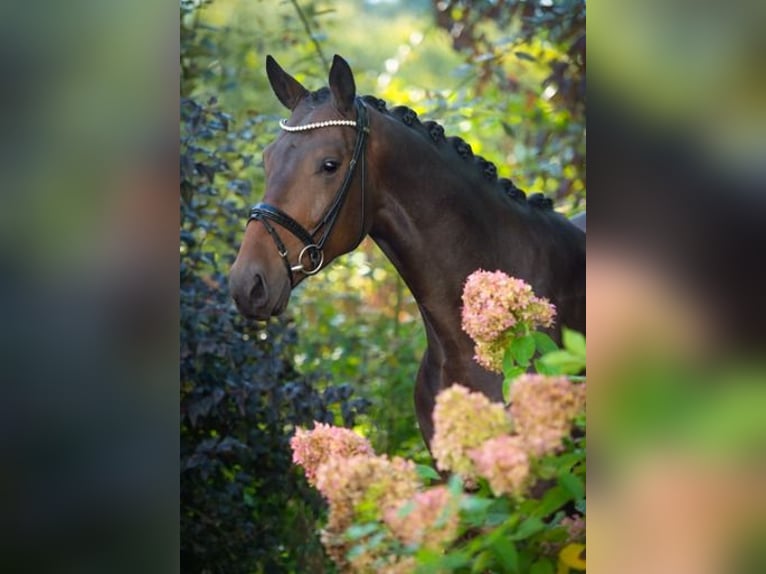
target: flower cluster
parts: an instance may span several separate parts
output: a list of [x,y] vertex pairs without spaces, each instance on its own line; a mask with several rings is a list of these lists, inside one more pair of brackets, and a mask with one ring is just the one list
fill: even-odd
[[510,398],[511,405],[509,409],[513,420],[516,433],[522,437],[528,452],[538,457],[555,452],[561,447],[563,438],[569,435],[574,418],[585,409],[585,385],[575,384],[564,376],[554,377],[531,374],[526,374],[517,378],[512,384]]
[[556,313],[555,306],[546,299],[535,296],[530,286],[523,280],[511,277],[500,271],[490,272],[479,269],[468,277],[463,291],[462,328],[475,342],[476,361],[489,370],[501,373],[503,356],[506,348],[513,338],[541,326],[548,327],[552,325]]
[[355,523],[369,523],[382,520],[385,513],[396,508],[414,496],[419,486],[413,463],[397,457],[392,459],[386,457],[362,454],[347,458],[337,456],[320,465],[317,471],[316,486],[329,503],[330,511],[328,522],[320,537],[328,553],[339,566],[351,566],[354,571],[366,571],[366,565],[371,565],[386,555],[384,544],[376,550],[358,554],[353,560],[349,561],[346,556],[353,545],[346,536],[347,529]]
[[415,547],[425,548],[436,551],[442,551],[457,537],[459,525],[459,498],[453,495],[446,486],[437,486],[418,493],[410,500],[396,508],[389,508],[384,514],[384,519],[394,535],[403,543]]
[[471,392],[465,387],[455,384],[441,392],[437,397],[433,414],[435,430],[431,445],[432,454],[436,460],[438,469],[457,473],[466,478],[475,477],[476,471],[470,452],[489,439],[509,434],[512,427],[511,421],[502,404],[490,402],[484,394]]
[[560,525],[566,529],[567,533],[567,541],[572,542],[577,542],[581,543],[585,541],[586,531],[586,527],[585,518],[581,515],[577,515],[575,516],[566,516],[561,520]]
[[474,463],[479,475],[486,478],[493,493],[497,496],[508,494],[516,496],[521,496],[530,482],[530,461],[521,437],[505,435],[487,440],[479,447],[471,451],[470,455]]
[[348,429],[315,422],[315,428],[311,430],[298,428],[290,443],[293,451],[293,462],[302,467],[309,482],[312,486],[316,486],[317,471],[320,465],[332,459],[339,458],[346,458],[358,454],[374,454],[372,447],[367,440]]

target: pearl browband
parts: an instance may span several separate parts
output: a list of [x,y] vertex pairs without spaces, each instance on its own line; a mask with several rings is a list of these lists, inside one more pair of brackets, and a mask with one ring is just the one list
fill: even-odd
[[279,123],[281,129],[290,132],[297,132],[320,128],[335,126],[349,126],[356,127],[357,123],[355,120],[329,120],[311,123],[298,126],[290,126],[286,124],[286,120],[282,119]]

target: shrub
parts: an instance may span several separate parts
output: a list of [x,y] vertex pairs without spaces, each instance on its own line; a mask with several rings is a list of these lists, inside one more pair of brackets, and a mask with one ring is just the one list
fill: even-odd
[[[548,302],[535,298],[526,284],[498,273],[478,272],[467,281],[463,325],[470,331],[479,324],[484,343],[503,342],[502,368],[509,378],[505,387],[510,404],[494,403],[456,383],[438,395],[434,412],[435,435],[432,447],[437,468],[454,473],[447,486],[432,468],[369,453],[369,442],[344,430],[319,426],[313,431],[300,430],[292,441],[296,462],[318,479],[314,483],[330,505],[330,519],[323,533],[323,544],[342,571],[355,573],[454,572],[552,572],[584,569],[585,459],[584,416],[586,387],[559,373],[584,367],[584,339],[573,332],[564,332],[565,349],[559,351],[548,337],[531,331],[535,325],[546,324],[552,315]],[[548,374],[518,374],[519,367],[530,365],[535,353],[545,353],[534,363]],[[527,337],[530,347],[519,353],[516,341]],[[488,333],[485,314],[491,314],[496,329]],[[491,287],[493,297],[484,297],[480,290]]]
[[[182,103],[180,323],[181,441],[181,569],[185,572],[217,572],[236,573],[321,570],[325,559],[312,528],[323,509],[320,498],[307,486],[303,477],[292,469],[289,441],[297,425],[318,421],[333,423],[338,419],[350,426],[365,403],[353,399],[350,385],[325,383],[321,375],[304,376],[293,367],[292,357],[296,340],[295,330],[288,318],[258,325],[241,318],[231,302],[224,273],[232,256],[220,257],[222,244],[233,255],[234,237],[243,229],[237,199],[245,200],[250,186],[231,174],[230,163],[244,159],[233,142],[245,140],[230,131],[230,119],[211,102],[204,105],[190,99]],[[227,190],[227,199],[222,199],[221,185]]]

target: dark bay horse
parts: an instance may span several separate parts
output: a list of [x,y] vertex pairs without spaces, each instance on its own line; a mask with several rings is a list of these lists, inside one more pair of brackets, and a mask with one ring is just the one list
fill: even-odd
[[[415,404],[421,430],[429,445],[434,430],[431,418],[436,394],[457,381],[496,400],[501,400],[501,377],[480,367],[473,359],[473,342],[461,329],[461,294],[466,277],[476,269],[502,270],[531,284],[537,294],[549,298],[557,307],[557,325],[585,331],[585,233],[552,209],[552,202],[538,194],[528,197],[508,179],[498,179],[495,166],[472,152],[470,146],[460,138],[446,137],[442,126],[432,121],[421,122],[413,110],[403,107],[388,109],[383,101],[369,95],[358,99],[351,69],[343,59],[335,55],[329,75],[329,87],[311,93],[268,56],[267,74],[276,96],[292,113],[275,141],[265,149],[266,192],[262,202],[253,207],[241,247],[230,273],[230,289],[240,313],[262,321],[285,310],[292,288],[340,255],[354,250],[368,233],[397,269],[417,301],[426,330],[428,344],[415,386]],[[558,339],[558,328],[550,333]]]

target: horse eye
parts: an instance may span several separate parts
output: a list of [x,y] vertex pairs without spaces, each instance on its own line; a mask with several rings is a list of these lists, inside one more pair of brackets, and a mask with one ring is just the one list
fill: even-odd
[[322,165],[322,170],[327,173],[333,173],[337,170],[339,166],[339,162],[334,160],[325,160]]

